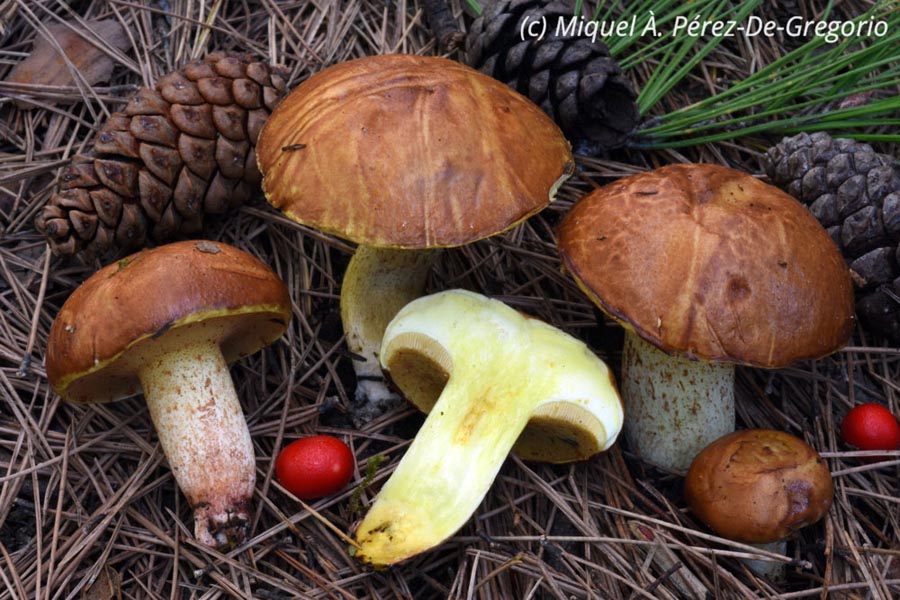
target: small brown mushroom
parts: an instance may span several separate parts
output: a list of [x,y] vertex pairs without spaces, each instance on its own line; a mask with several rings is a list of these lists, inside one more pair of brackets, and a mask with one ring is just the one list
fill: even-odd
[[647,461],[682,473],[702,447],[734,429],[734,364],[777,369],[799,360],[823,357],[844,346],[853,328],[853,291],[848,269],[829,235],[802,204],[778,189],[740,171],[710,164],[672,165],[619,180],[584,197],[571,210],[558,229],[561,261],[587,295],[606,313],[627,329],[620,386],[628,415],[624,433],[631,449]]
[[[772,544],[784,554],[784,540],[800,528],[818,521],[827,513],[833,501],[833,484],[829,469],[817,452],[804,441],[785,432],[772,430],[746,430],[732,433],[715,441],[703,449],[692,462],[684,482],[684,496],[692,512],[718,534],[728,539],[749,544],[764,545]],[[774,574],[770,569],[762,569],[768,574]]]
[[193,508],[197,540],[211,547],[223,547],[244,540],[255,481],[255,466],[252,442],[227,365],[277,340],[291,319],[291,304],[287,289],[275,273],[255,257],[223,243],[204,241],[185,241],[145,250],[100,269],[70,295],[54,321],[47,340],[46,369],[51,386],[65,399],[76,404],[107,402],[143,392],[163,449],[179,485]]

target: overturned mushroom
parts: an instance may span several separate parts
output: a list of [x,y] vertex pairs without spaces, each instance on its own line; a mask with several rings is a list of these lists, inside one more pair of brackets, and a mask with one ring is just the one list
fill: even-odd
[[556,463],[584,460],[613,444],[622,424],[623,412],[614,381],[605,364],[581,342],[542,321],[527,317],[500,302],[463,290],[452,290],[421,298],[406,305],[386,327],[380,360],[392,379],[409,399],[429,415],[390,479],[383,486],[355,534],[359,547],[354,550],[358,559],[376,566],[390,565],[436,546],[463,526],[486,494],[511,448],[524,458]]
[[276,108],[260,133],[257,156],[267,200],[293,220],[360,244],[345,273],[341,291],[341,311],[349,350],[360,359],[353,362],[358,378],[354,416],[357,423],[367,422],[400,400],[385,387],[377,356],[385,326],[402,306],[422,293],[434,254],[425,250],[459,246],[505,231],[547,206],[574,165],[569,145],[556,125],[541,109],[509,87],[460,63],[440,58],[406,55],[385,55],[345,61],[317,73],[299,85]]
[[251,255],[222,243],[187,241],[143,251],[100,269],[71,294],[54,321],[48,337],[46,368],[51,386],[66,400],[79,404],[111,401],[143,392],[163,449],[179,485],[193,509],[196,539],[210,547],[224,547],[244,540],[256,475],[252,442],[228,368],[230,362],[253,353],[281,337],[291,317],[291,304],[286,287],[272,270]]
[[834,352],[847,342],[853,327],[853,293],[848,270],[829,235],[803,205],[776,188],[736,170],[709,164],[687,164],[670,166],[625,178],[599,189],[578,201],[559,227],[559,246],[563,264],[595,304],[626,328],[621,387],[629,417],[624,433],[632,451],[649,462],[683,473],[701,447],[734,429],[734,364],[776,368]]

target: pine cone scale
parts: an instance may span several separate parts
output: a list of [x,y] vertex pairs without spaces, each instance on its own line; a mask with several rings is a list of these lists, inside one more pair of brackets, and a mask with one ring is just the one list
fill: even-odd
[[109,227],[113,227],[119,220],[121,214],[122,204],[122,198],[107,188],[101,188],[89,192],[95,211],[102,222]]
[[227,105],[235,102],[234,96],[231,92],[231,87],[228,80],[220,76],[216,76],[201,80],[197,83],[199,92],[205,101],[211,104],[220,105]]
[[80,188],[88,188],[101,184],[95,172],[92,160],[86,157],[80,156],[75,156],[71,164],[63,173],[60,179],[60,190],[64,190]]
[[169,115],[175,126],[180,132],[200,138],[210,139],[214,139],[218,132],[212,117],[212,106],[208,104],[197,105],[195,106],[191,105],[173,104],[170,111]]
[[221,135],[234,140],[239,140],[244,139],[249,135],[245,126],[247,112],[242,108],[234,104],[226,106],[214,106],[212,110],[212,117],[215,128]]
[[178,132],[174,125],[167,117],[155,115],[140,115],[131,120],[129,129],[131,133],[138,141],[158,144],[172,148],[176,147]]
[[124,116],[131,117],[141,115],[156,115],[165,114],[169,108],[169,104],[157,91],[146,88],[142,88],[131,99],[126,105],[123,111]]

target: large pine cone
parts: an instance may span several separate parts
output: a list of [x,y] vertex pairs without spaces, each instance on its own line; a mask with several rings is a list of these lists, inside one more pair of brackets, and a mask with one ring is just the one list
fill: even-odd
[[113,113],[97,134],[90,156],[77,156],[62,175],[58,192],[51,198],[35,222],[56,255],[79,255],[86,259],[124,255],[149,241],[160,243],[181,236],[190,236],[202,232],[205,215],[219,215],[247,201],[259,187],[261,176],[256,164],[255,145],[262,125],[286,91],[285,74],[274,67],[241,54],[216,52],[162,77],[155,89],[141,88],[121,113]]
[[765,159],[766,172],[773,182],[809,206],[810,210],[829,232],[845,257],[852,271],[857,290],[857,311],[862,323],[896,343],[900,343],[900,210],[900,164],[894,157],[876,152],[867,144],[848,139],[834,138],[822,132],[786,138],[768,150]]
[[[573,3],[560,1],[524,0],[495,0],[473,23],[466,40],[466,62],[471,66],[506,83],[536,103],[555,120],[569,140],[578,146],[579,151],[590,153],[603,152],[623,145],[639,122],[635,89],[603,43],[577,33],[578,29],[557,29],[557,23],[568,25],[574,17]],[[541,40],[523,33],[523,24],[546,22],[546,34]]]

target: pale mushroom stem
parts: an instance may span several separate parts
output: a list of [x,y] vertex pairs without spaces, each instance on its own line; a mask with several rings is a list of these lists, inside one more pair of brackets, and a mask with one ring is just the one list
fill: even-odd
[[252,442],[226,362],[217,343],[203,338],[182,340],[177,350],[168,344],[166,353],[151,360],[139,371],[140,381],[160,442],[178,483],[194,512],[195,536],[203,544],[216,548],[232,546],[244,540],[248,526],[249,512],[255,481],[255,464]]
[[354,402],[351,412],[355,423],[360,427],[402,403],[402,398],[387,386],[378,357],[384,332],[388,324],[402,307],[423,294],[428,274],[437,254],[435,250],[411,250],[380,248],[361,245],[352,256],[344,275],[341,292],[341,315],[348,348],[353,355],[353,366],[358,379]]
[[678,472],[686,472],[694,458],[706,445],[734,430],[735,413],[734,404],[734,365],[727,363],[713,363],[691,360],[666,354],[630,331],[626,333],[623,353],[621,391],[627,416],[624,433],[632,451],[647,462]]
[[461,375],[450,380],[396,469],[379,494],[355,534],[360,546],[356,558],[377,566],[392,564],[422,552],[453,535],[472,515],[490,488],[506,458],[539,402],[539,398],[509,383],[490,378]]
[[[783,561],[775,560],[751,559],[741,559],[748,567],[752,571],[756,574],[765,577],[773,581],[779,581],[785,579],[787,563]],[[775,553],[782,555],[786,555],[787,549],[787,540],[780,540],[763,544],[750,544],[753,546],[762,550]]]

